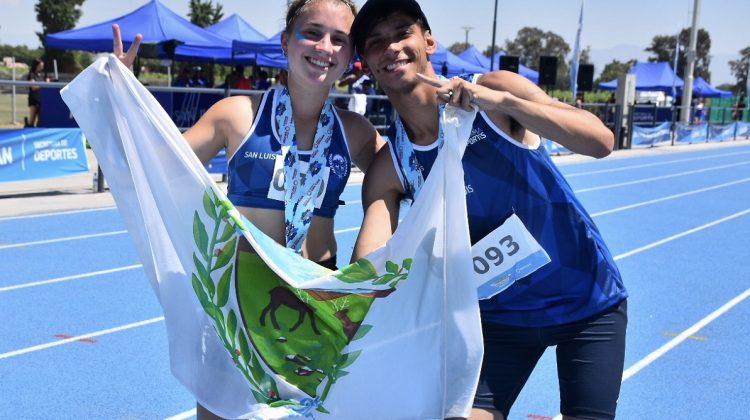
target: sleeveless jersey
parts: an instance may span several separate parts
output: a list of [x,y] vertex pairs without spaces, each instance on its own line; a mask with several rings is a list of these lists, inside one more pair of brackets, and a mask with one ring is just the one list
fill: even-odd
[[[284,210],[284,169],[282,147],[276,130],[274,112],[276,101],[275,92],[280,91],[274,88],[263,95],[256,118],[250,130],[228,162],[228,183],[227,196],[233,204],[246,207]],[[314,215],[329,218],[334,217],[339,204],[339,199],[347,183],[352,163],[342,124],[334,108],[335,119],[332,138],[323,175],[324,182],[316,197]],[[300,160],[309,161],[310,152],[299,151]]]
[[[500,225],[514,212],[551,258],[551,262],[491,299],[480,301],[483,321],[516,326],[540,327],[576,321],[598,313],[626,298],[627,294],[618,269],[595,224],[543,147],[531,148],[514,140],[494,125],[484,112],[479,112],[474,120],[471,135],[463,159],[465,190],[470,233],[473,245]],[[438,153],[436,141],[432,146],[413,146],[425,179]],[[394,165],[403,185],[406,178],[399,164],[400,160],[391,143],[390,148]],[[392,142],[395,137],[395,128],[390,126],[387,141]]]

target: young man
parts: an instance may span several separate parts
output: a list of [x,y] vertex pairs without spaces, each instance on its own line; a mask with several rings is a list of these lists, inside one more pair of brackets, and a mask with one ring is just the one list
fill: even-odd
[[438,79],[428,58],[438,47],[421,8],[414,0],[370,0],[360,9],[351,31],[357,51],[400,115],[388,132],[388,146],[381,149],[366,176],[363,195],[365,218],[355,249],[355,259],[384,244],[397,226],[400,199],[415,197],[428,175],[442,142],[439,121],[441,105],[447,103],[467,109],[475,105],[480,110],[473,122],[472,133],[463,159],[466,189],[467,206],[472,244],[492,233],[514,213],[549,255],[551,262],[494,297],[481,302],[485,355],[472,419],[504,419],[546,347],[556,346],[563,418],[613,419],[619,393],[624,357],[627,294],[615,263],[592,220],[541,145],[541,137],[549,138],[578,153],[600,158],[610,154],[614,136],[593,114],[553,100],[534,84],[515,73],[500,71],[474,76],[471,82],[458,78],[447,80]]

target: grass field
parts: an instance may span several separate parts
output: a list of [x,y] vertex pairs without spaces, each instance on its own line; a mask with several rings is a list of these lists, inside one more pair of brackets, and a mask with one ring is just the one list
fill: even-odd
[[0,128],[21,127],[23,126],[24,117],[28,116],[27,97],[27,93],[17,93],[15,101],[16,105],[16,125],[13,124],[12,105],[12,94],[4,92],[0,94]]

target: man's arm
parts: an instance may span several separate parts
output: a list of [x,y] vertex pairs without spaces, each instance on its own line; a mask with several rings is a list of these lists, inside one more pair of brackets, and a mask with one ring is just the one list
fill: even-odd
[[365,176],[363,184],[362,199],[364,218],[359,234],[356,241],[351,261],[355,261],[383,245],[389,240],[398,225],[399,203],[403,194],[403,190],[392,161],[388,144],[380,149]]
[[543,137],[554,140],[574,152],[599,158],[606,156],[611,152],[614,142],[614,135],[594,114],[558,101],[550,97],[541,89],[523,76],[507,71],[495,71],[481,76],[475,85],[458,78],[443,82],[436,82],[423,77],[425,81],[437,87],[438,99],[468,109],[474,104],[487,113],[494,122],[510,118],[526,129]]
[[[593,114],[585,110],[577,108],[549,97],[542,89],[524,77],[511,72],[499,71],[483,75],[477,82],[481,85],[504,93],[495,110],[517,121],[524,127],[535,133],[559,143],[574,152],[599,158],[606,156],[611,152],[614,142],[613,133]],[[493,117],[491,110],[489,115]]]

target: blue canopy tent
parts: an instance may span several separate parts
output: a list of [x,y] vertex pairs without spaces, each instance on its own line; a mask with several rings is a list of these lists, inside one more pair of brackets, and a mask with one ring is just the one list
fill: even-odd
[[257,60],[257,65],[264,67],[277,68],[288,68],[287,58],[283,54],[283,50],[281,46],[281,31],[269,38],[256,41],[249,41],[233,40],[232,49],[235,55],[235,60],[241,62],[247,60]]
[[449,51],[442,44],[438,44],[438,48],[436,52],[430,56],[430,61],[434,69],[437,74],[442,74],[442,69],[444,62],[447,67],[447,73],[446,77],[451,77],[466,73],[483,73],[487,71],[482,67],[463,60],[456,55]]
[[[671,94],[673,86],[679,91],[685,83],[675,73],[668,62],[658,62],[654,63],[636,63],[627,73],[636,75],[636,84],[635,89],[641,91],[663,91]],[[603,82],[599,84],[599,88],[603,90],[617,90],[617,79],[607,82]]]
[[277,32],[274,36],[264,40],[252,41],[232,40],[232,48],[236,55],[247,54],[253,54],[257,53],[268,54],[284,54],[281,45],[281,32]]
[[[137,33],[143,34],[143,44],[160,44],[168,42],[172,42],[194,46],[212,47],[223,46],[228,47],[232,44],[230,40],[193,24],[169,9],[157,0],[152,0],[132,12],[114,19],[85,27],[69,30],[47,35],[45,44],[49,47],[72,50],[97,51],[112,51],[112,23],[120,24],[124,48],[128,49]],[[171,57],[171,52],[163,48],[158,51],[156,55],[163,57]]]
[[[530,80],[536,84],[538,84],[539,78],[539,73],[536,71],[524,65],[519,63],[519,68],[518,73],[523,76]],[[499,51],[494,55],[492,59],[496,65],[492,67],[495,69],[499,69],[499,63],[500,57],[506,55],[506,51]]]
[[[229,40],[234,40],[250,42],[260,41],[264,41],[268,38],[254,28],[237,14],[234,14],[229,17],[205,29]],[[206,61],[213,61],[225,64],[231,64],[232,60],[232,47],[230,43],[224,45],[207,47],[188,45],[182,45],[177,47],[175,58],[181,60]],[[239,58],[235,56],[235,63],[240,64],[246,64],[255,62],[255,55]]]
[[[465,61],[484,67],[487,72],[491,70],[490,69],[491,62],[490,58],[482,54],[477,48],[472,45],[462,52],[457,55]],[[535,83],[538,83],[539,77],[539,73],[521,64],[519,64],[519,74],[525,77]],[[500,51],[492,58],[497,65],[493,66],[494,71],[499,69],[499,58],[507,53]]]
[[475,46],[471,45],[463,51],[456,55],[463,60],[477,65],[483,67],[485,71],[489,71],[490,67],[490,59],[481,53]]
[[[699,97],[713,98],[716,97],[730,97],[734,94],[730,91],[721,90],[714,87],[707,83],[701,76],[696,77],[693,83],[693,95]],[[681,94],[681,88],[678,92]]]

